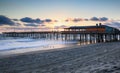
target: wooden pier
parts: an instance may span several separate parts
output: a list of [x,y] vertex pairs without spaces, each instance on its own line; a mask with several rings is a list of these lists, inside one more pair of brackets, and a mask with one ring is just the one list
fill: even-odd
[[26,37],[40,39],[40,38],[51,39],[58,39],[58,36],[59,38],[61,34],[59,33],[61,32],[53,31],[42,31],[40,32],[3,32],[3,35],[6,37],[22,37],[20,38]]
[[101,42],[105,42],[116,41],[120,41],[120,33],[114,33],[100,32],[84,32],[74,31],[76,32],[70,31],[65,31],[60,34],[64,35],[65,40],[78,40],[82,42],[89,42],[94,43]]
[[102,26],[100,22],[99,26],[97,23],[96,26],[86,26],[74,27],[64,28],[64,31],[39,31],[23,32],[14,32],[16,31],[12,32],[3,32],[3,37],[22,37],[20,38],[26,37],[38,39],[50,39],[59,40],[63,40],[67,41],[70,40],[68,41],[72,40],[76,40],[82,42],[88,42],[92,43],[103,42],[118,41],[120,41],[120,30],[118,30],[118,29],[103,25]]
[[4,37],[22,37],[20,38],[26,37],[38,39],[51,39],[58,40],[59,39],[67,41],[73,40],[77,40],[83,42],[89,42],[93,43],[102,42],[117,41],[120,41],[120,33],[114,33],[110,32],[112,33],[102,32],[87,32],[73,31],[75,32],[71,31],[46,31],[44,32],[5,32],[3,33]]

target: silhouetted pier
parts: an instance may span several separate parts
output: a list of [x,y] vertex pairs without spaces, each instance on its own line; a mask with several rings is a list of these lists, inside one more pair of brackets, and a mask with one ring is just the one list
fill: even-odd
[[64,35],[65,40],[78,40],[82,42],[89,42],[93,43],[102,42],[117,41],[119,41],[120,39],[120,33],[111,33],[103,32],[105,33],[101,32],[81,32],[77,31],[73,32],[74,31],[70,32],[72,31],[66,31],[62,32],[62,35]]
[[53,39],[58,40],[59,39],[68,41],[66,40],[78,40],[82,42],[88,42],[95,43],[100,42],[115,41],[119,41],[120,39],[120,33],[114,33],[110,32],[112,33],[102,32],[85,32],[73,31],[75,32],[71,31],[59,31],[61,32],[57,31],[47,31],[43,32],[6,32],[2,33],[4,34],[4,37],[22,37],[20,38],[26,37],[39,39],[42,38],[49,39]]
[[61,35],[60,32],[56,31],[42,31],[40,32],[3,32],[4,36],[7,37],[26,37],[39,39],[39,38],[52,39],[58,39],[60,36]]
[[3,36],[6,37],[26,37],[40,39],[44,38],[45,39],[49,39],[62,40],[66,40],[64,41],[71,40],[77,40],[81,42],[88,42],[92,43],[103,42],[118,41],[120,41],[120,31],[114,28],[106,26],[99,24],[101,25],[91,26],[86,26],[74,27],[64,28],[64,31],[40,31],[36,32],[38,31],[31,32],[33,31],[29,32],[3,32]]

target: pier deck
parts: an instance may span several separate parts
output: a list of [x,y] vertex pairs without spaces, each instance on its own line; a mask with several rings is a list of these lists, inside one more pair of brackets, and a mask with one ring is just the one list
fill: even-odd
[[56,39],[57,41],[57,39],[66,40],[77,40],[87,42],[87,41],[92,42],[100,42],[115,41],[119,41],[120,39],[120,33],[119,32],[115,33],[111,32],[107,33],[109,32],[90,32],[86,31],[88,32],[84,31],[42,31],[40,32],[3,32],[3,35],[6,37],[23,37],[38,38],[52,39]]

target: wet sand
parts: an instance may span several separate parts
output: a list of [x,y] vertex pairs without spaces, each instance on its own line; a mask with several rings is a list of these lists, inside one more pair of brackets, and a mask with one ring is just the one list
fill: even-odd
[[0,73],[120,73],[120,42],[112,42],[108,43],[103,43],[91,44],[83,46],[73,46],[65,48],[51,50],[43,51],[32,52],[18,55],[13,56],[5,57],[0,58]]

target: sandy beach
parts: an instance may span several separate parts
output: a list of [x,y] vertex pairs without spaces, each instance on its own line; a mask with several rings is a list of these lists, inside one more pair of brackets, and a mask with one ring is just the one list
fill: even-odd
[[51,50],[45,51],[40,51],[23,54],[14,56],[4,57],[0,58],[0,73],[120,73],[120,42],[111,42],[107,43],[102,43],[92,44],[81,46],[75,46],[64,48]]

